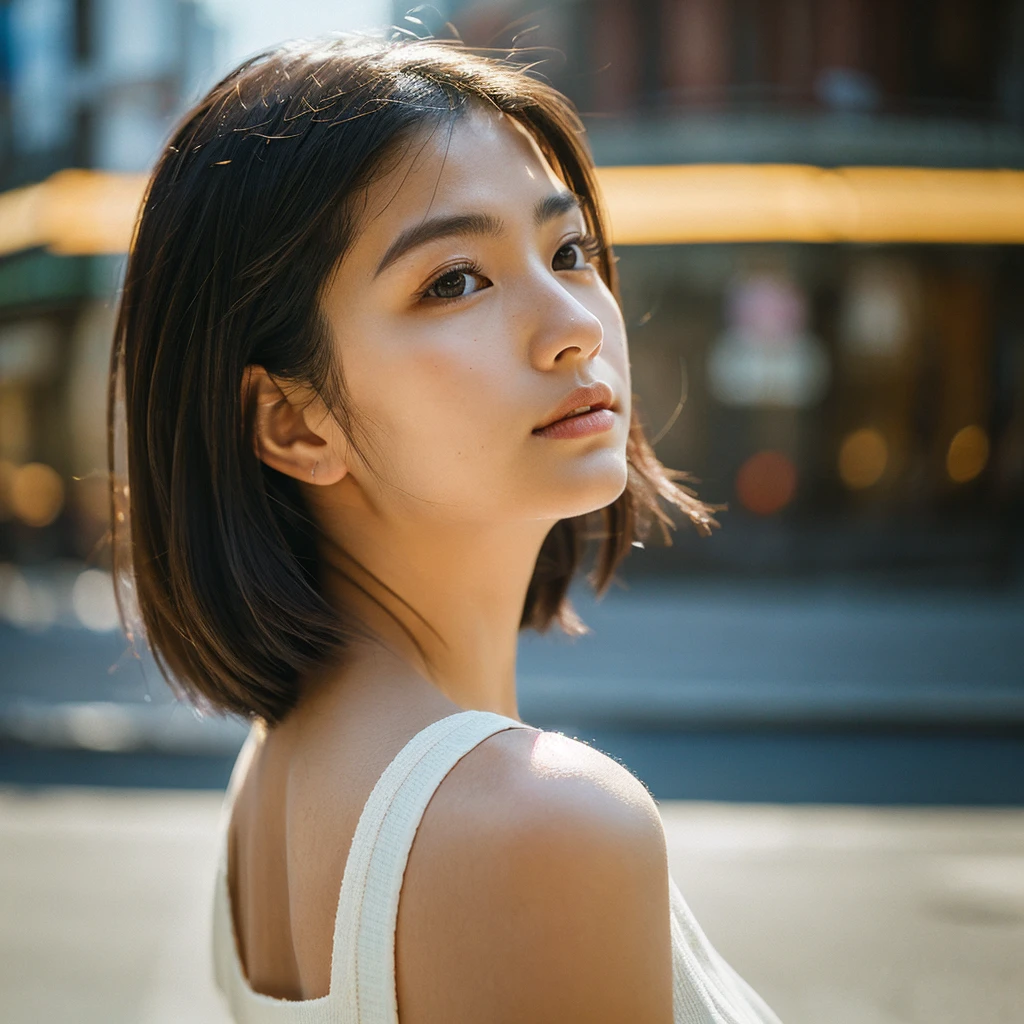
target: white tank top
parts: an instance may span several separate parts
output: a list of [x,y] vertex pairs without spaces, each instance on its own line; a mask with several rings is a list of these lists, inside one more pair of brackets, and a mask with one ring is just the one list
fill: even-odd
[[[468,709],[435,721],[411,738],[382,773],[362,810],[346,861],[335,919],[329,993],[319,998],[292,1001],[258,993],[249,986],[238,956],[227,878],[227,840],[233,802],[260,734],[254,726],[235,761],[222,807],[212,921],[212,949],[215,980],[237,1024],[398,1024],[394,941],[400,891],[407,860],[418,825],[434,791],[460,758],[490,735],[509,728],[531,728],[523,722],[495,713]],[[670,876],[671,931],[673,966],[674,1024],[781,1024],[775,1014],[710,945]]]

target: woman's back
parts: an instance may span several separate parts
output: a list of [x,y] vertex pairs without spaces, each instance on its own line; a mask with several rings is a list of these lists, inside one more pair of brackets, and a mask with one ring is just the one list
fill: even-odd
[[[515,906],[504,907],[492,872],[511,835],[521,836],[547,804],[549,831],[573,835],[572,814],[597,814],[613,833],[617,823],[593,806],[594,797],[616,805],[630,797],[608,795],[624,784],[649,800],[638,781],[605,755],[556,733],[543,733],[506,716],[474,711],[438,717],[420,730],[409,726],[428,711],[422,707],[399,728],[348,734],[329,751],[305,748],[297,755],[288,749],[289,736],[269,745],[255,729],[239,757],[224,810],[231,818],[216,911],[223,931],[217,941],[218,976],[240,1020],[321,1020],[302,1011],[328,1011],[332,1020],[392,1020],[372,1014],[347,1017],[343,1004],[352,979],[332,988],[329,949],[342,945],[346,956],[379,927],[385,943],[391,936],[400,970],[381,962],[371,971],[401,1000],[403,1020],[455,1020],[456,1007],[472,1000],[473,982],[493,968],[515,973],[510,955],[481,953],[495,919],[515,914]],[[389,922],[357,923],[369,903],[399,904]],[[515,871],[517,893],[531,878],[538,889],[544,886],[544,873],[520,863]],[[605,777],[601,792],[594,794],[589,771],[579,762],[579,754],[596,760]],[[483,890],[498,903],[482,921],[461,900],[478,907]],[[459,988],[429,995],[439,974],[457,978]],[[228,915],[233,914],[242,960],[226,940]],[[359,864],[364,859],[378,864],[364,884],[359,877]],[[466,965],[472,956],[481,957],[477,970],[467,977]],[[563,791],[561,814],[552,798],[554,786]],[[352,870],[348,897],[341,882],[343,870]],[[250,1016],[267,1008],[296,1015]],[[547,790],[529,790],[529,773]],[[518,894],[504,897],[512,904],[522,901]],[[446,951],[456,960],[445,968]]]
[[[375,714],[365,701],[334,699],[303,710],[269,733],[255,726],[238,758],[225,801],[221,849],[230,889],[230,907],[247,979],[254,990],[288,1000],[311,1000],[328,993],[336,915],[346,860],[370,794],[394,759],[423,729],[459,708],[426,692],[406,699],[386,715]],[[473,748],[472,764],[450,774],[417,833],[421,844],[436,824],[446,830],[446,805],[466,795],[458,792],[466,774],[477,775],[506,733]],[[403,916],[417,898],[408,885],[403,890]]]
[[445,713],[424,709],[378,721],[355,712],[346,717],[329,711],[315,727],[297,729],[292,721],[266,734],[255,728],[240,755],[228,796],[233,809],[227,839],[231,905],[247,976],[256,990],[291,1000],[315,998],[327,993],[330,976],[330,955],[339,893],[347,855],[367,799],[387,766],[413,735]]

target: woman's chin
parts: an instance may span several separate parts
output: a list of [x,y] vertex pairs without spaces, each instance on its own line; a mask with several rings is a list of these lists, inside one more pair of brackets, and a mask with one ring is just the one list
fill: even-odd
[[548,490],[553,518],[565,519],[580,516],[604,508],[613,503],[624,493],[628,480],[628,467],[624,457],[615,461],[610,460],[600,467],[589,467],[589,471],[574,472],[567,469]]

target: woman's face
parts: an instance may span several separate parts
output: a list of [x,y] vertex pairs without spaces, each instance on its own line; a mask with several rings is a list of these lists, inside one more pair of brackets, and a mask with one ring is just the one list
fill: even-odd
[[[622,494],[627,482],[626,444],[631,412],[630,376],[624,323],[616,302],[588,253],[585,218],[528,133],[502,114],[481,107],[409,144],[402,159],[368,189],[355,242],[323,295],[323,309],[333,331],[353,418],[373,443],[359,447],[384,479],[379,490],[373,474],[351,453],[347,461],[349,474],[392,513],[461,521],[560,520],[604,507]],[[609,386],[615,401],[610,429],[575,438],[539,436],[534,429],[552,420],[573,390],[599,381]]]

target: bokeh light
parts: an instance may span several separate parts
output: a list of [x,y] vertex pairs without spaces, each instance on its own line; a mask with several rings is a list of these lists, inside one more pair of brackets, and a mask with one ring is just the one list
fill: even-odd
[[79,574],[73,585],[71,599],[74,612],[82,625],[91,630],[101,632],[113,630],[118,626],[118,615],[111,574],[98,569],[88,569]]
[[741,466],[737,473],[735,484],[737,495],[742,505],[755,514],[765,516],[774,514],[790,503],[796,491],[797,471],[792,461],[779,450],[763,450],[749,457]]
[[44,631],[56,622],[58,615],[57,601],[51,588],[42,583],[31,581],[17,566],[0,562],[0,618],[22,629],[33,631]]
[[846,486],[851,489],[864,489],[877,483],[885,473],[889,460],[889,448],[886,439],[877,429],[866,427],[852,432],[845,437],[840,446],[838,462],[839,475]]
[[29,463],[17,468],[10,479],[8,497],[11,508],[15,515],[28,525],[42,527],[49,525],[57,518],[63,508],[65,491],[62,479],[52,467],[42,463]]
[[957,483],[967,482],[977,477],[983,470],[988,462],[989,452],[989,441],[986,433],[979,425],[971,424],[960,429],[952,439],[947,452],[946,461],[947,472],[951,480]]

